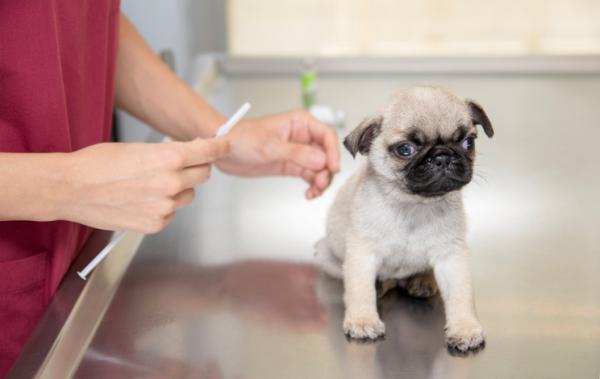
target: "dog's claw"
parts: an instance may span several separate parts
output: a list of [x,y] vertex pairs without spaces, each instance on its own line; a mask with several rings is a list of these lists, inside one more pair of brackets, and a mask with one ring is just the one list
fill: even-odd
[[354,317],[345,319],[343,326],[344,332],[348,338],[356,340],[366,341],[370,340],[375,341],[381,339],[385,334],[385,324],[377,317]]
[[461,353],[465,353],[469,351],[477,351],[481,349],[485,346],[485,339],[481,325],[477,322],[466,322],[461,324],[449,325],[446,329],[446,343],[449,349],[455,352]]

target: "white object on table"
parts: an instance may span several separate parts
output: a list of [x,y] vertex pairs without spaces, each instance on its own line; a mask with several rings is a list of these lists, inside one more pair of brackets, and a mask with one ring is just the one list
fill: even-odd
[[[86,280],[89,274],[111,251],[124,237],[127,233],[123,231],[120,231],[115,233],[115,234],[107,246],[98,253],[96,257],[81,271],[77,272],[80,277],[84,280]],[[221,137],[228,133],[231,129],[234,126],[241,120],[250,109],[252,107],[247,101],[217,130],[216,137]]]
[[77,272],[77,273],[83,280],[87,280],[87,275],[103,260],[112,250],[124,237],[126,235],[126,231],[117,231],[113,236],[111,240],[106,247],[104,247],[88,265],[81,271]]

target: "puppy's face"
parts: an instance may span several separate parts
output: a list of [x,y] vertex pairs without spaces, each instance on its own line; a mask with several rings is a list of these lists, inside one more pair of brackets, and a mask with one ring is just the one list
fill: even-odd
[[363,121],[344,141],[344,145],[354,156],[357,152],[368,156],[371,164],[377,174],[397,184],[398,188],[405,192],[425,197],[436,197],[461,188],[468,183],[472,178],[475,153],[476,125],[481,125],[487,136],[491,137],[494,133],[491,123],[482,108],[473,101],[462,99],[442,89],[433,87],[417,87],[396,94],[388,105],[377,115]]

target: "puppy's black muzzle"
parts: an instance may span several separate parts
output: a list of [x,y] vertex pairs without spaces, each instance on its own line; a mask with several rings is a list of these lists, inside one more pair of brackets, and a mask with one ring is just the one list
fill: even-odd
[[406,179],[408,188],[412,193],[427,197],[431,197],[440,196],[452,191],[460,189],[465,185],[470,182],[472,175],[472,163],[465,157],[446,146],[435,146],[427,153],[425,157],[418,162],[409,169],[406,175]]
[[453,156],[458,156],[452,150],[444,146],[438,146],[434,147],[428,155],[429,163],[433,164],[433,168],[443,170],[448,169],[452,162]]

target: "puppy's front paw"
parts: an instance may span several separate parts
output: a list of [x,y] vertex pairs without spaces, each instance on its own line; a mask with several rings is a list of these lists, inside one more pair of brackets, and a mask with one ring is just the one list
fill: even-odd
[[343,324],[344,333],[349,337],[353,339],[366,340],[376,340],[384,336],[385,332],[385,324],[376,316],[368,317],[346,317]]
[[463,353],[469,351],[469,350],[474,351],[481,349],[485,343],[485,339],[482,328],[478,321],[474,320],[472,321],[462,321],[450,324],[446,328],[446,341],[448,348]]

